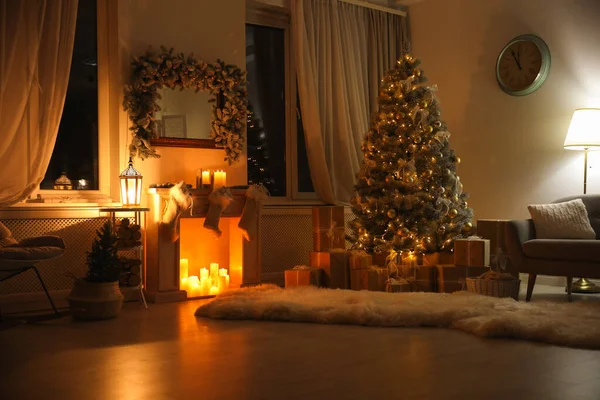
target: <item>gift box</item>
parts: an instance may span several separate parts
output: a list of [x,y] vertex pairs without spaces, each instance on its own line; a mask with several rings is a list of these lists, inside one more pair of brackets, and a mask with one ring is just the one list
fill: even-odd
[[481,267],[485,267],[490,265],[490,240],[473,237],[465,239],[458,239],[454,241],[454,264],[458,266]]
[[344,206],[318,206],[312,208],[313,220],[313,251],[327,251],[333,249],[345,249],[345,233],[344,210]]
[[505,270],[514,274],[517,275],[518,273],[514,264],[510,258],[506,257],[507,251],[505,241],[505,237],[508,224],[508,220],[501,220],[483,219],[481,220],[477,220],[477,236],[486,239],[490,239],[490,265],[496,269],[502,268],[493,261],[499,253],[503,253],[505,264]]
[[391,279],[386,283],[386,292],[393,293],[401,293],[410,292],[412,291],[412,287],[411,283],[404,279],[399,280]]
[[436,292],[436,266],[415,266],[403,269],[403,274],[404,278],[410,281],[412,285],[412,291],[419,292]]
[[417,261],[418,265],[429,266],[435,266],[439,264],[450,264],[454,263],[454,257],[453,253],[449,252],[435,252],[433,253],[419,253],[417,256]]
[[372,254],[372,264],[375,265],[382,267],[386,267],[387,265],[387,259],[389,255],[388,251],[385,252],[375,253]]
[[483,267],[475,267],[459,266],[451,264],[444,265],[440,265],[436,266],[437,284],[437,293],[451,293],[457,291],[466,290],[466,278],[479,276],[489,270],[489,268]]
[[381,291],[386,291],[386,283],[388,279],[388,273],[387,269],[375,266],[371,266],[367,269],[350,270],[351,284],[351,290],[358,290]]
[[350,270],[366,269],[373,265],[373,260],[371,255],[363,251],[359,250],[354,250],[349,252],[349,266]]
[[308,286],[310,285],[319,287],[321,285],[321,281],[322,269],[305,266],[297,266],[290,270],[285,270],[285,287]]
[[335,249],[330,252],[310,252],[310,266],[316,268],[320,268],[323,270],[321,280],[321,286],[336,289],[350,289],[349,254],[347,251],[339,249]]

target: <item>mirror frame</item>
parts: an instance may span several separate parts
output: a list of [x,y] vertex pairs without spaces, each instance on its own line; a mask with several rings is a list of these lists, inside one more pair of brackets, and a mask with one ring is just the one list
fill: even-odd
[[[183,53],[173,54],[174,48],[168,50],[161,45],[161,51],[156,53],[150,48],[141,56],[133,58],[131,83],[125,86],[124,109],[128,112],[131,123],[132,139],[129,149],[131,157],[150,158],[161,157],[152,146],[189,147],[225,150],[225,159],[230,165],[239,161],[243,151],[244,133],[247,116],[246,72],[234,65],[218,60],[213,65],[197,59],[191,54],[187,56]],[[169,138],[159,137],[154,112],[161,110],[157,102],[162,97],[157,91],[162,88],[177,89],[192,89],[196,91],[208,91],[211,105],[210,139]]]

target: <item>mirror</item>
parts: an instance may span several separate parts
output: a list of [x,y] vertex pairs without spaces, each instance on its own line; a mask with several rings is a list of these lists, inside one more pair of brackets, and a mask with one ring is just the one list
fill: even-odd
[[161,46],[161,50],[158,54],[149,49],[145,54],[133,58],[131,83],[125,86],[124,105],[131,121],[132,140],[129,149],[131,157],[138,157],[142,159],[161,157],[153,146],[217,148],[225,150],[225,159],[230,165],[239,161],[243,154],[244,133],[247,116],[246,72],[231,64],[225,64],[221,59],[211,65],[184,53],[176,53]]
[[[210,123],[211,119],[211,105],[209,102],[209,93],[205,91],[196,92],[191,89],[180,90],[163,87],[156,92],[162,97],[156,102],[161,110],[155,112],[154,118],[157,125],[157,138],[152,139],[152,144],[158,146],[165,145],[169,146],[174,144],[169,139],[177,139],[204,140],[200,144],[215,146],[214,139],[210,138],[211,127]],[[187,141],[178,143],[187,146],[193,146],[195,143]],[[203,142],[210,141],[211,143]]]

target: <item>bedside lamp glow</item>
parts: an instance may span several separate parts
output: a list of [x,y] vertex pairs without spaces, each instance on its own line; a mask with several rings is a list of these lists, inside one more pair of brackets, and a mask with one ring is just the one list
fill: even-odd
[[139,206],[141,202],[142,176],[140,172],[135,169],[131,158],[129,158],[128,166],[120,175],[121,203],[125,206]]
[[584,150],[584,189],[583,193],[586,194],[587,188],[587,151],[600,150],[600,109],[592,108],[584,108],[575,110],[569,128],[564,144],[564,148],[570,150]]

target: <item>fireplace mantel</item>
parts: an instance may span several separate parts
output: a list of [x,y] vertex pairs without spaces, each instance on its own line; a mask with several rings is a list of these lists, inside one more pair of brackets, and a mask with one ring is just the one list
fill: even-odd
[[[169,198],[169,189],[150,189],[148,193],[148,204],[150,208],[147,227],[146,286],[147,296],[150,301],[157,302],[178,301],[187,299],[186,291],[180,290],[180,282],[179,267],[181,238],[172,242],[170,227],[161,223],[162,216]],[[242,247],[243,256],[241,277],[236,282],[232,276],[231,288],[260,283],[260,236],[252,241],[243,240]],[[209,198],[210,190],[204,189],[194,189],[190,192],[193,202],[191,209],[183,211],[181,215],[181,219],[198,218],[205,218],[209,208]],[[230,189],[234,200],[223,210],[221,221],[222,225],[227,218],[241,216],[246,200],[246,189]],[[260,208],[256,220],[260,226]],[[177,223],[178,234],[181,228]],[[256,232],[260,232],[259,225]]]

